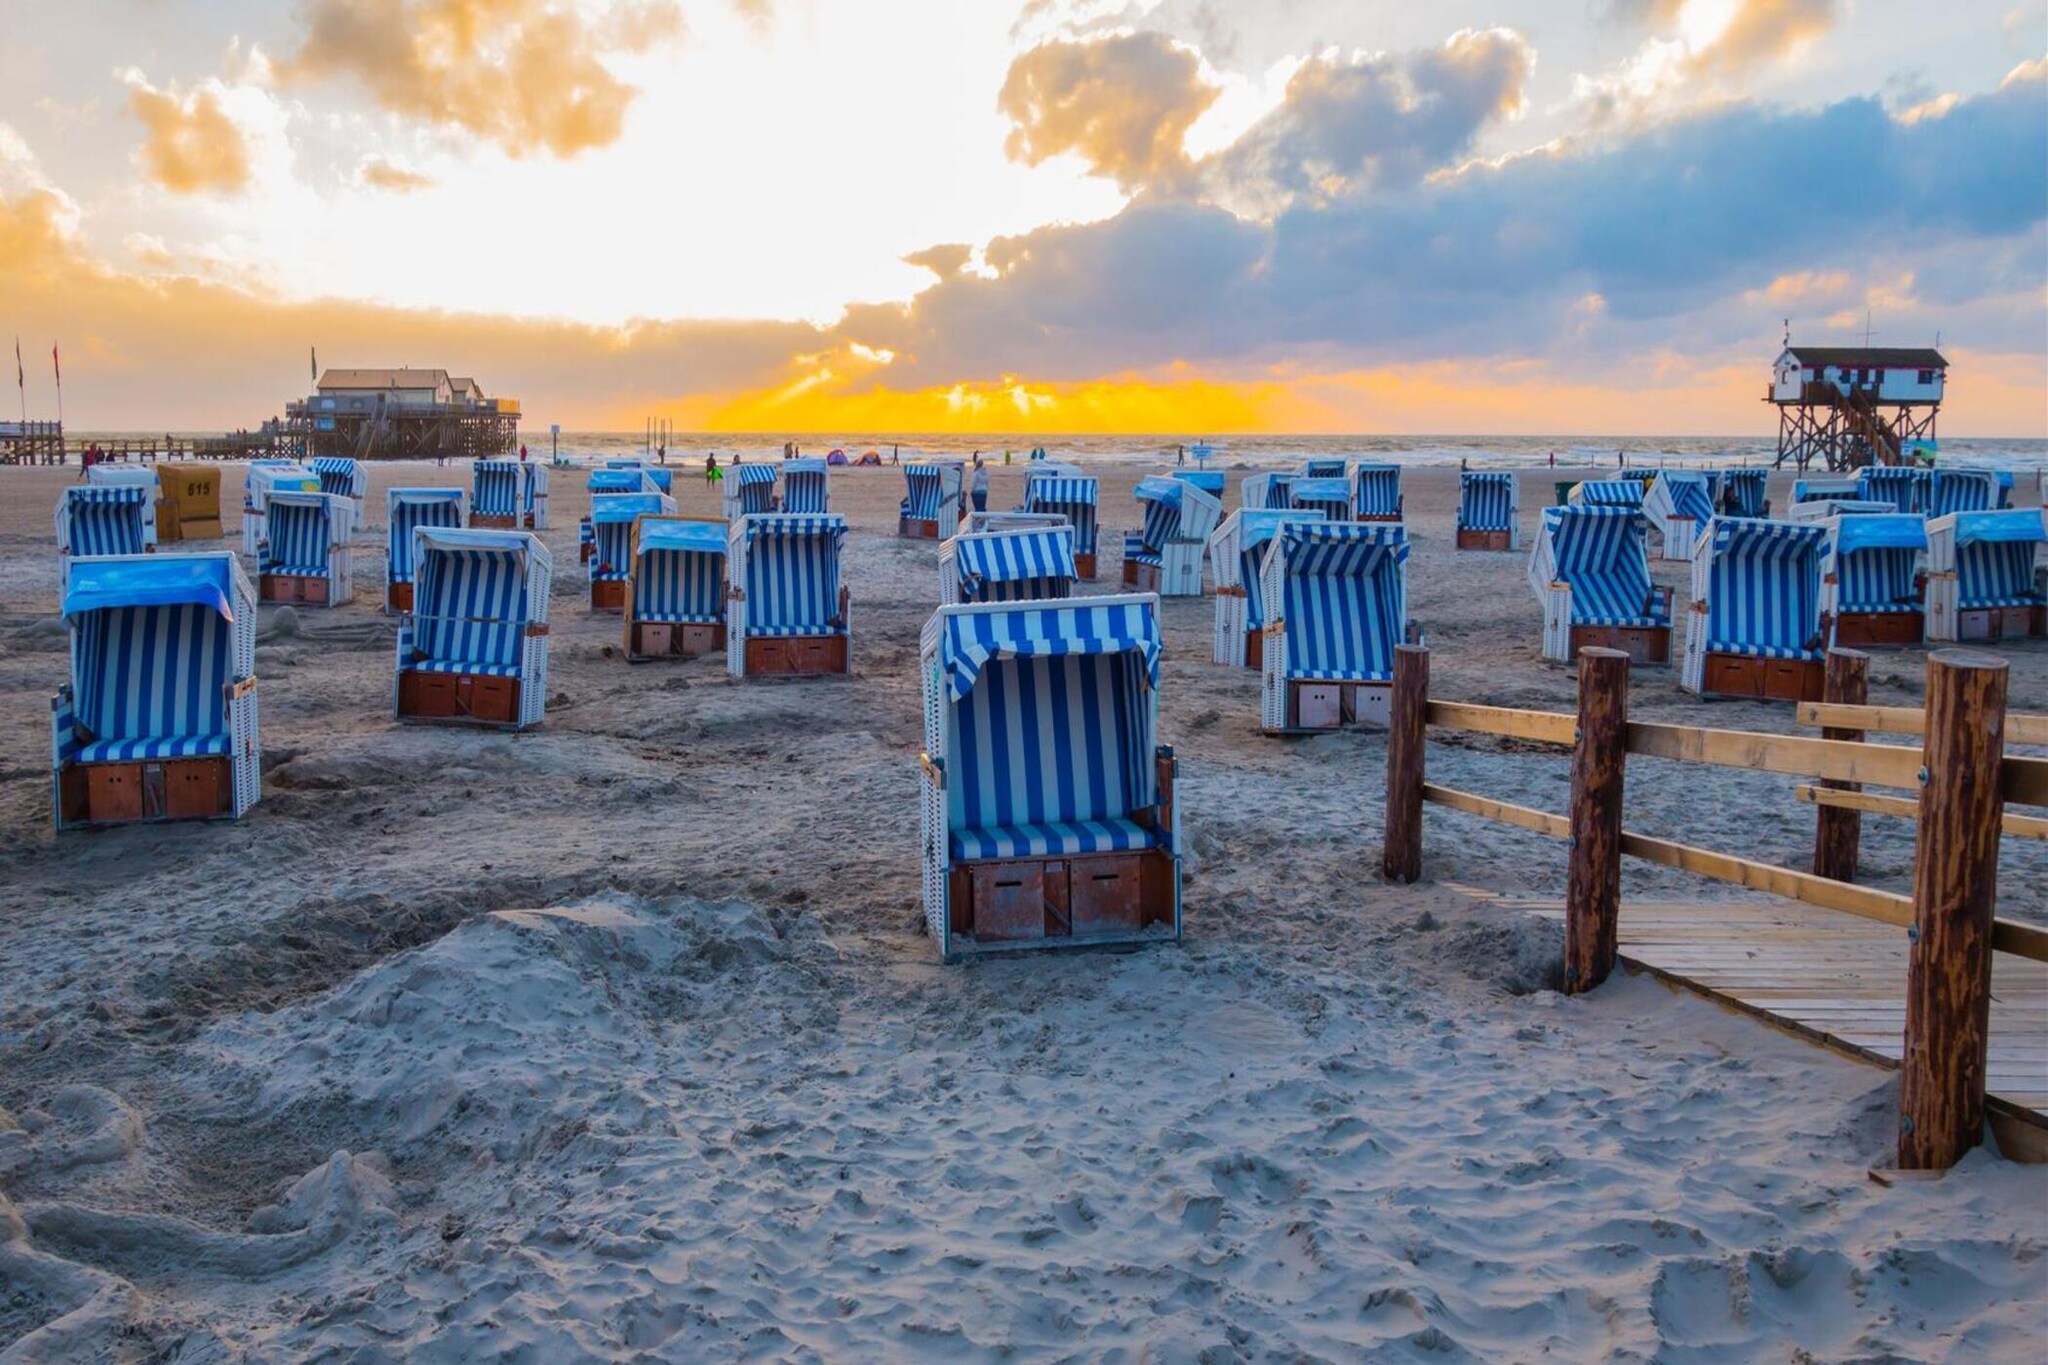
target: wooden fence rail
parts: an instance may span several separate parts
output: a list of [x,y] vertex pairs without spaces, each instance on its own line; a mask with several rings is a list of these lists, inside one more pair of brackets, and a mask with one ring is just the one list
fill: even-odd
[[[1565,972],[1567,992],[1589,991],[1607,977],[1617,960],[1622,854],[1909,929],[1909,982],[1899,1157],[1902,1168],[1945,1169],[1977,1141],[1985,1118],[1991,955],[1994,950],[2048,962],[2048,930],[1994,916],[1996,855],[2003,819],[2028,836],[2042,821],[2002,814],[2003,801],[2048,805],[2048,760],[2004,755],[2006,662],[1983,653],[1951,650],[1929,657],[1927,712],[1856,705],[1868,667],[1861,655],[1830,662],[1831,702],[1801,707],[1801,718],[1831,727],[1818,739],[1626,720],[1628,657],[1617,650],[1580,651],[1577,715],[1428,700],[1428,651],[1405,644],[1396,649],[1383,870],[1390,879],[1411,882],[1421,877],[1422,806],[1434,804],[1568,841]],[[1916,814],[1920,824],[1912,897],[1626,831],[1622,823],[1625,759],[1631,754],[1806,777],[1823,784],[1796,789],[1822,812]],[[1569,748],[1573,758],[1570,814],[1558,815],[1427,782],[1426,743],[1428,726]],[[1854,870],[1855,844],[1822,827],[1816,839],[1816,868],[1831,855]],[[1918,749],[1848,738],[1860,728],[1926,736]],[[1919,792],[1918,801],[1861,792],[1863,783]]]

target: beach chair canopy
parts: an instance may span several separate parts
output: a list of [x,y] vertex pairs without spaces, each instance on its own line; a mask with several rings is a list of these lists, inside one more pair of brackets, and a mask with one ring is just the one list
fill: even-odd
[[1843,477],[1815,478],[1795,480],[1792,501],[1798,503],[1827,499],[1861,500],[1862,486],[1858,479]]
[[387,542],[387,579],[394,584],[413,582],[413,531],[420,526],[459,527],[463,519],[464,494],[458,489],[391,489],[387,499],[389,532]]
[[[665,493],[671,492],[673,484],[673,471],[665,466],[653,465],[637,459],[607,460],[606,465],[607,470],[637,470],[653,489]],[[611,491],[633,491],[629,490],[606,490]]]
[[1070,597],[1076,573],[1072,527],[1063,527],[961,535],[955,541],[955,565],[962,601],[1022,601]]
[[1705,474],[1688,471],[1665,471],[1657,475],[1671,503],[1671,515],[1691,519],[1702,528],[1715,514],[1713,498]]
[[1302,468],[1302,475],[1309,479],[1344,479],[1348,477],[1347,459],[1340,457],[1310,458],[1305,461]]
[[1265,508],[1278,510],[1292,507],[1291,488],[1295,476],[1289,475],[1277,474],[1266,477],[1264,485],[1264,499],[1261,505]]
[[[1716,512],[1746,518],[1764,517],[1767,498],[1768,469],[1733,468],[1713,472],[1711,476]],[[1723,509],[1724,500],[1731,505]]]
[[1361,518],[1398,517],[1402,512],[1401,473],[1399,466],[1385,463],[1362,463],[1354,469],[1352,477],[1354,515]]
[[1292,481],[1290,492],[1291,505],[1295,508],[1311,508],[1322,511],[1332,520],[1348,520],[1351,514],[1352,494],[1348,479],[1341,477],[1302,477]]
[[134,555],[143,553],[146,542],[146,519],[153,516],[153,494],[145,487],[109,484],[77,486],[66,489],[57,509],[57,532],[60,548],[73,555]]
[[1931,480],[1931,471],[1907,466],[1869,466],[1859,471],[1860,499],[1885,503],[1899,513],[1917,513],[1924,510],[1926,489]]
[[312,468],[319,481],[320,491],[327,494],[354,499],[363,497],[367,493],[368,475],[354,459],[335,457],[319,457],[311,461]]
[[1376,682],[1391,680],[1394,648],[1402,641],[1405,614],[1404,564],[1411,552],[1406,530],[1399,525],[1344,522],[1323,523],[1292,521],[1280,526],[1270,555],[1278,557],[1283,572],[1280,609],[1286,636],[1285,676],[1290,680],[1332,682]]
[[1035,472],[1026,485],[1023,511],[1066,515],[1073,527],[1075,552],[1091,555],[1096,550],[1097,540],[1099,485],[1093,477],[1061,474],[1049,475]]
[[1220,471],[1176,470],[1172,477],[1197,487],[1219,500],[1226,494],[1226,475]]
[[1641,481],[1633,479],[1589,480],[1574,485],[1569,495],[1570,502],[1577,505],[1639,508],[1644,500],[1645,488]]
[[1141,538],[1144,553],[1156,556],[1177,533],[1180,523],[1180,512],[1187,485],[1181,481],[1153,476],[1141,479],[1134,489],[1134,497],[1140,502],[1144,517]]
[[1647,523],[1643,515],[1628,508],[1595,504],[1544,508],[1543,533],[1548,542],[1554,580],[1570,586],[1570,619],[1573,625],[1631,627],[1668,626],[1671,622],[1661,594],[1656,593],[1650,575],[1646,546]]
[[786,460],[782,467],[784,487],[781,509],[785,512],[799,514],[826,514],[829,510],[829,467],[823,459],[799,458]]
[[1458,529],[1488,531],[1513,530],[1515,521],[1515,476],[1510,472],[1468,471],[1460,475],[1460,502],[1457,523]]
[[917,520],[936,520],[947,495],[947,474],[950,466],[926,463],[904,464],[903,469],[906,485],[906,497],[903,504],[902,515]]
[[594,550],[589,575],[599,581],[623,581],[629,576],[631,533],[633,522],[640,516],[665,514],[674,512],[673,500],[653,491],[594,495],[592,499],[591,524]]
[[652,482],[637,465],[613,466],[592,470],[586,478],[586,490],[594,495],[606,494],[611,495],[652,491]]
[[1924,520],[1916,514],[1881,513],[1849,515],[1831,524],[1833,572],[1836,580],[1836,611],[1908,613],[1920,609],[1916,581],[1920,557],[1929,545]]
[[632,616],[637,621],[678,624],[715,624],[724,619],[726,608],[727,529],[722,523],[651,518],[639,522],[632,595]]
[[1965,513],[1955,516],[1954,527],[1958,607],[1964,610],[2037,605],[2043,599],[2035,585],[2034,569],[2038,546],[2048,539],[2041,511],[2033,509]]
[[543,552],[531,536],[520,532],[420,526],[414,530],[415,603],[413,647],[426,657],[405,664],[414,670],[514,677],[520,673],[525,629],[533,610],[527,594],[528,557]]
[[746,517],[742,524],[746,548],[746,633],[751,636],[799,636],[844,633],[846,623],[839,617],[840,551],[848,525],[842,516],[771,515]]
[[1823,525],[1742,519],[1717,519],[1712,525],[1712,561],[1708,584],[1708,651],[1767,658],[1806,659],[1819,657],[1818,620],[1821,571],[1828,533]]
[[472,466],[472,510],[478,515],[502,517],[517,517],[523,514],[523,487],[520,463],[515,461],[497,460],[476,460]]
[[351,517],[349,499],[344,495],[298,492],[275,492],[269,499],[266,539],[258,561],[261,572],[326,578],[329,572],[329,552],[336,540],[345,541]]
[[1162,833],[1129,818],[1157,801],[1152,689],[1156,686],[1161,645],[1153,603],[1143,598],[1099,604],[1021,605],[993,612],[971,611],[945,617],[940,621],[939,663],[946,690],[951,763],[947,783],[951,852],[955,858],[1058,856],[1141,850],[1162,843]]
[[1999,505],[2001,492],[1996,474],[1992,470],[1940,469],[1934,472],[1929,490],[1927,511],[1931,518],[1959,513],[1995,510]]
[[227,755],[231,750],[227,689],[253,656],[253,620],[236,621],[235,601],[250,594],[232,555],[136,556],[75,561],[64,596],[64,613],[72,628],[72,705],[77,724],[91,736],[74,755],[82,763]]

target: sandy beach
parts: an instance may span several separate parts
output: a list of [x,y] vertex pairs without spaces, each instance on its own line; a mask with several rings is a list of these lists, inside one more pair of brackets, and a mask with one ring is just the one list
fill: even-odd
[[[1939,1183],[1873,1183],[1895,1143],[1897,1077],[1643,976],[1623,975],[1583,999],[1555,993],[1561,930],[1462,890],[1561,897],[1566,857],[1557,842],[1432,808],[1421,887],[1378,880],[1386,737],[1371,730],[1285,741],[1257,733],[1257,676],[1209,663],[1213,598],[1166,601],[1160,737],[1178,749],[1188,877],[1183,945],[941,966],[917,910],[918,632],[937,599],[936,546],[894,539],[899,470],[834,471],[855,629],[851,679],[734,683],[719,659],[627,665],[616,617],[592,616],[576,550],[582,471],[554,474],[551,689],[545,726],[523,735],[398,727],[389,716],[394,624],[382,615],[384,489],[467,481],[466,467],[376,466],[351,607],[263,611],[258,644],[265,796],[244,821],[52,834],[47,698],[66,677],[50,507],[76,470],[0,469],[0,921],[0,1361],[1118,1360],[2019,1360],[2048,1338],[2048,1173],[1980,1150]],[[1410,614],[1426,631],[1437,695],[1568,711],[1574,676],[1544,661],[1525,556],[1454,552],[1455,468],[1407,470]],[[1629,828],[1791,867],[1807,865],[1815,819],[1786,776],[1630,760]],[[1434,781],[1563,811],[1569,761],[1510,743],[1443,736],[1429,754]],[[1669,669],[1637,670],[1633,716],[1793,733],[1791,707],[1692,699]],[[1999,913],[2048,924],[2048,845],[2004,842]],[[1865,880],[1908,891],[1912,823],[1864,820]],[[1103,465],[1103,584],[1110,592],[1138,465]],[[2048,641],[2009,644],[2012,710],[2048,712]],[[1744,892],[1629,860],[1629,897],[1716,900]],[[1918,703],[1924,651],[1879,655],[1871,701]],[[680,511],[718,511],[700,475],[677,472]],[[1023,469],[994,468],[991,507],[1017,505]],[[1524,535],[1557,478],[1523,475]]]

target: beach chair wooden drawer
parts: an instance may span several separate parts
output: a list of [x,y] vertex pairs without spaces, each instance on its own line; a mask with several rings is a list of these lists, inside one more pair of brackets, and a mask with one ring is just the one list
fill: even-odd
[[725,649],[725,629],[722,625],[702,624],[683,624],[675,628],[675,651],[686,657],[696,657]]
[[459,714],[457,704],[457,676],[451,674],[410,671],[400,676],[400,710],[401,714],[429,718],[450,718]]
[[512,515],[490,514],[471,512],[469,524],[474,529],[519,529],[519,517]]
[[1344,689],[1340,683],[1295,683],[1293,687],[1293,726],[1305,729],[1335,729],[1343,725]]
[[227,758],[210,757],[170,761],[164,764],[164,815],[171,819],[205,819],[224,814],[231,806],[232,779]]
[[413,607],[413,584],[409,582],[400,582],[387,584],[387,610],[394,614],[409,614]]
[[1045,866],[1035,862],[980,863],[971,869],[972,907],[972,933],[977,940],[992,942],[1012,942],[1046,937],[1046,885]]
[[495,723],[510,724],[517,720],[519,680],[505,677],[475,677],[464,675],[458,679],[458,702],[461,710],[479,720]]
[[1071,859],[1067,865],[1068,879],[1067,894],[1071,932],[1076,937],[1109,933],[1134,933],[1143,927],[1141,854],[1125,854]]
[[144,817],[144,804],[141,763],[104,763],[87,765],[85,769],[87,809],[87,818],[94,823],[136,822]]
[[1098,574],[1097,557],[1095,552],[1077,552],[1075,556],[1076,577],[1084,581],[1096,581]]
[[619,613],[624,611],[627,583],[622,580],[597,580],[590,583],[590,605],[592,610],[598,612]]
[[261,574],[259,578],[259,601],[292,604],[326,605],[329,599],[329,587],[326,579],[312,576],[277,574]]
[[2048,619],[2048,611],[2038,607],[2021,606],[2017,607],[1964,610],[1958,613],[1957,638],[1962,641],[1998,642],[2007,638],[2019,638],[2042,635]]
[[665,623],[649,623],[643,622],[634,624],[631,651],[635,657],[654,657],[665,656],[675,651],[675,626]]

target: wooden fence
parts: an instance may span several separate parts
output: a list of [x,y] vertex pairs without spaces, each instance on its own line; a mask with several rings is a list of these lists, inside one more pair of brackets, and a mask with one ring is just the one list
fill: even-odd
[[[1946,1169],[1978,1142],[1984,1126],[1992,951],[2048,962],[2048,930],[1994,916],[1996,865],[2004,803],[2048,807],[2048,759],[2005,756],[2007,664],[1989,654],[1951,649],[1929,657],[1925,712],[1853,706],[1847,681],[1830,691],[1830,701],[1802,708],[1801,717],[1829,727],[1819,739],[1627,720],[1628,658],[1619,651],[1588,648],[1579,654],[1576,715],[1430,700],[1426,648],[1399,646],[1391,705],[1383,875],[1411,883],[1421,876],[1423,806],[1438,805],[1569,841],[1564,988],[1582,993],[1604,982],[1617,960],[1622,854],[1905,928],[1910,941],[1899,1162],[1905,1169]],[[1911,897],[1624,830],[1624,761],[1631,754],[1810,778],[1824,820],[1816,838],[1818,864],[1826,848],[1841,871],[1839,816],[1855,821],[1864,807],[1836,801],[1838,792],[1860,800],[1865,784],[1919,793],[1908,802],[1920,823]],[[1429,726],[1556,745],[1572,752],[1571,811],[1562,816],[1427,782],[1426,735]],[[1921,748],[1874,744],[1841,735],[1851,727],[1923,734]],[[1867,658],[1836,650],[1829,676],[1867,672]],[[2014,740],[2043,733],[2048,718],[2015,717]]]

